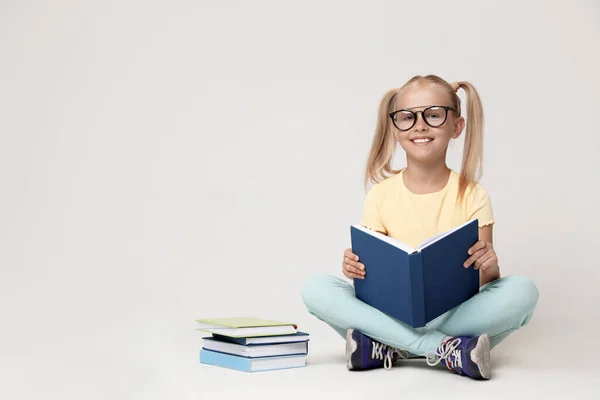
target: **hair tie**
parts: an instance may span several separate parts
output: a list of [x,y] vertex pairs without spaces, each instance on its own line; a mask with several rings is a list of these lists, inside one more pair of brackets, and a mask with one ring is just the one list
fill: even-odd
[[451,84],[451,86],[454,90],[456,93],[460,87],[459,83],[457,82],[455,82]]

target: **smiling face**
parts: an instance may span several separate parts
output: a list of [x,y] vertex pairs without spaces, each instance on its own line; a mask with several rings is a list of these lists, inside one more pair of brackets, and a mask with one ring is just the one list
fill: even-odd
[[[452,139],[458,138],[462,132],[465,123],[463,118],[458,116],[456,112],[450,110],[446,111],[440,108],[427,110],[425,114],[432,126],[442,124],[437,127],[430,126],[424,120],[422,111],[431,106],[453,106],[453,105],[443,87],[435,84],[427,83],[423,84],[415,83],[403,89],[398,95],[395,110],[408,110],[416,112],[416,121],[412,121],[415,117],[409,113],[396,113],[396,124],[403,128],[414,122],[413,126],[405,131],[401,131],[392,125],[395,137],[405,151],[409,162],[429,163],[445,161],[448,143]],[[444,122],[445,113],[446,117]]]

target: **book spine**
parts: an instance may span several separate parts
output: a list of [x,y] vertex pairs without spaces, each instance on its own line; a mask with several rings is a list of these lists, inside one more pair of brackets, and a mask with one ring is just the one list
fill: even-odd
[[408,256],[411,294],[411,301],[412,327],[422,327],[426,325],[425,302],[425,298],[423,276],[422,252],[416,252]]

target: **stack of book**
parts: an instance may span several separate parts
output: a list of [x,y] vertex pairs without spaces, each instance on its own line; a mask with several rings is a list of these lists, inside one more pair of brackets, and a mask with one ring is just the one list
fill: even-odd
[[307,333],[298,331],[296,325],[288,322],[258,318],[238,317],[234,318],[197,319],[197,330],[212,334],[204,338],[200,352],[200,363],[205,364],[249,372],[255,372],[305,367],[308,353],[308,345],[309,337]]

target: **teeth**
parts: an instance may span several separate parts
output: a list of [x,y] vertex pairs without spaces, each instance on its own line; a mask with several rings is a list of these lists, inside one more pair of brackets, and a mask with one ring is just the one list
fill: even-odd
[[413,142],[418,143],[426,143],[432,140],[430,139],[417,139],[413,140]]

